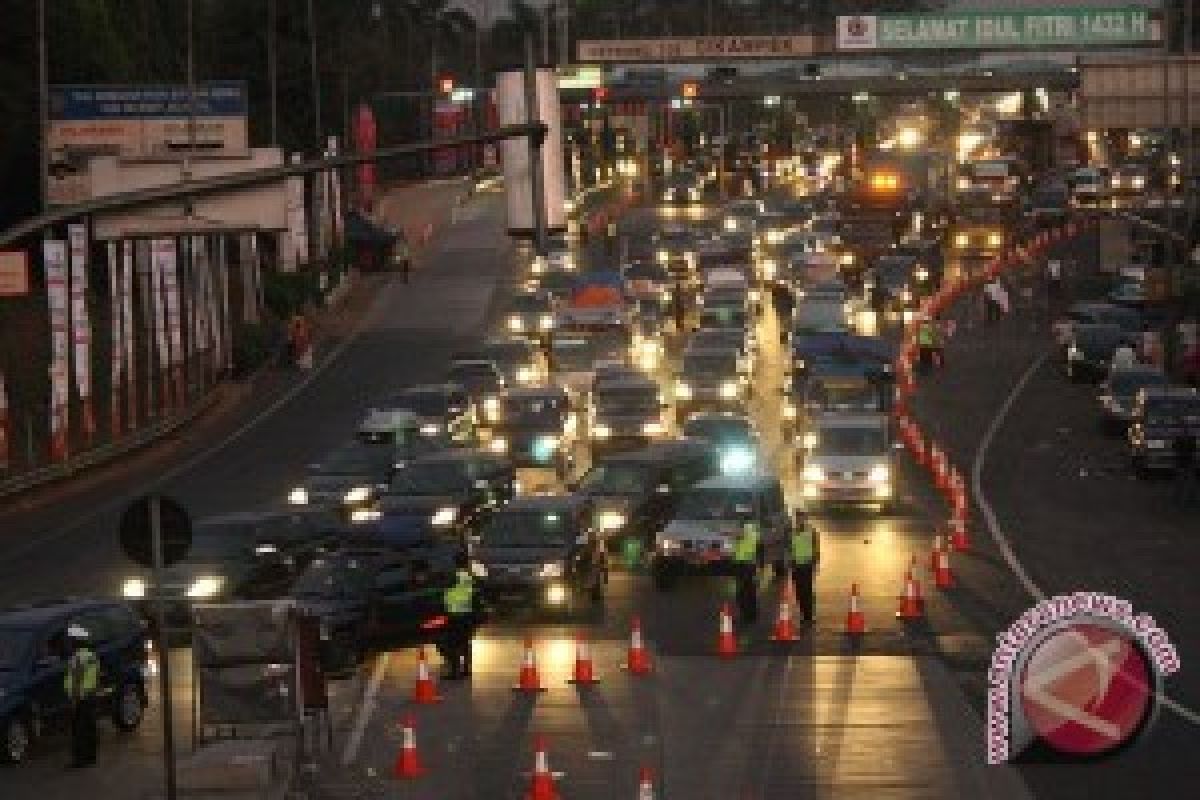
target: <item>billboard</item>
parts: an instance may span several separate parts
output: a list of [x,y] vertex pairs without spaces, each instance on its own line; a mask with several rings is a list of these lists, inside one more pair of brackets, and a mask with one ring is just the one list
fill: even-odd
[[806,57],[815,53],[815,37],[808,35],[789,35],[785,36],[710,36],[615,40],[582,40],[578,42],[577,52],[578,60],[584,62],[707,61],[726,59],[760,59]]
[[[555,75],[550,69],[539,69],[536,78],[536,107],[532,116],[547,126],[547,134],[541,149],[542,196],[535,199],[531,168],[532,161],[528,139],[522,137],[504,140],[500,146],[505,182],[509,234],[519,236],[530,236],[534,231],[534,201],[541,205],[548,231],[565,230],[565,169],[563,157],[561,113]],[[524,124],[530,120],[526,110],[524,75],[520,70],[498,73],[495,94],[500,126]]]
[[877,51],[939,49],[1012,49],[1062,47],[1103,47],[1153,44],[1160,39],[1159,25],[1147,8],[1102,8],[1071,7],[1004,11],[999,10],[919,14],[871,14],[838,16],[837,21],[837,50],[842,51]]
[[[130,158],[158,157],[189,146],[189,94],[187,85],[56,85],[49,88],[49,114],[46,145],[49,153],[48,202],[54,206],[83,201],[89,198],[86,176],[89,159],[99,156]],[[248,146],[246,87],[242,82],[209,82],[195,86],[196,147],[207,152],[245,152]]]

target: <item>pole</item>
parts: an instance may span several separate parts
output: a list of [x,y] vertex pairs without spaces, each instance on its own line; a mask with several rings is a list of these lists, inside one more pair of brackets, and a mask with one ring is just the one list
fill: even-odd
[[278,146],[278,70],[276,46],[277,10],[277,0],[268,0],[267,45],[270,121],[270,142],[272,146]]
[[45,0],[38,0],[36,12],[37,16],[38,77],[40,139],[39,144],[40,168],[39,180],[41,207],[44,212],[49,206],[49,172],[50,156],[48,146],[48,113],[49,109],[48,88],[48,62]]
[[160,496],[152,494],[149,500],[150,522],[153,560],[152,579],[153,604],[156,628],[156,648],[159,654],[160,703],[162,707],[163,737],[163,752],[167,800],[175,800],[177,794],[174,749],[174,741],[168,641],[161,589],[163,563]]
[[[534,247],[536,255],[546,256],[546,214],[543,182],[542,143],[545,137],[531,136],[529,142],[529,149],[532,207],[534,226]],[[524,77],[526,121],[531,124],[538,122],[540,117],[538,101],[537,78],[537,70],[534,59],[534,41],[531,33],[525,33],[525,58]]]
[[314,141],[318,153],[323,152],[321,100],[321,93],[318,61],[317,60],[317,46],[315,16],[313,0],[307,0],[306,5],[307,21],[309,30],[310,72],[311,87],[313,95],[314,121]]
[[187,41],[186,65],[188,94],[188,154],[189,158],[194,155],[196,147],[196,96],[194,46],[194,0],[188,0],[186,9]]

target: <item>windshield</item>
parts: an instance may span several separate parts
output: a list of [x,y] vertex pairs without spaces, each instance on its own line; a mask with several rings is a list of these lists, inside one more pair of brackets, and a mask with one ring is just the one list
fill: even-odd
[[449,404],[447,395],[442,390],[415,390],[404,392],[397,396],[391,405],[401,409],[410,411],[423,416],[440,416],[446,413]]
[[836,456],[863,456],[878,455],[886,451],[887,444],[885,434],[879,427],[830,427],[819,429],[815,451],[821,454]]
[[570,540],[569,519],[562,513],[555,511],[508,511],[495,514],[486,522],[481,532],[481,540],[484,545],[499,547],[539,547],[564,545]]
[[797,328],[836,327],[845,327],[845,311],[842,303],[823,300],[818,300],[813,302],[803,302],[796,307],[795,316]]
[[684,427],[683,436],[692,437],[720,442],[735,440],[739,441],[753,439],[752,431],[748,422],[744,420],[735,418],[702,418],[690,420]]
[[584,475],[579,484],[580,490],[586,493],[610,495],[636,495],[644,493],[648,489],[653,477],[649,465],[637,463],[602,463],[594,466]]
[[740,308],[745,305],[747,298],[747,292],[742,289],[710,289],[703,294],[705,308],[728,307]]
[[682,373],[689,375],[715,375],[719,376],[730,375],[736,372],[737,364],[736,354],[732,353],[720,352],[716,353],[691,353],[684,356]]
[[1145,414],[1147,419],[1159,421],[1180,421],[1189,424],[1200,423],[1200,397],[1168,397],[1152,397],[1147,400]]
[[720,519],[727,520],[736,520],[752,518],[754,513],[754,493],[748,490],[693,488],[685,493],[680,500],[677,517],[681,519],[696,520]]
[[647,387],[624,387],[618,388],[604,387],[595,391],[595,402],[600,412],[616,413],[657,410],[660,403],[658,390],[656,386]]
[[299,576],[293,588],[293,593],[299,596],[315,596],[348,595],[365,590],[369,577],[367,565],[363,559],[351,558],[334,558],[332,559],[317,559]]
[[493,365],[489,363],[477,363],[463,364],[451,365],[448,375],[456,382],[471,385],[477,384],[481,385],[495,380],[495,374]]
[[1132,397],[1140,388],[1164,386],[1168,383],[1165,375],[1160,373],[1118,370],[1111,375],[1109,381],[1109,390],[1114,396]]
[[728,328],[745,328],[748,321],[748,315],[744,309],[725,306],[719,306],[715,308],[705,308],[701,313],[699,321],[702,327]]
[[0,671],[11,671],[16,669],[28,659],[28,655],[33,645],[35,634],[30,630],[14,628],[0,628]]
[[827,409],[873,408],[877,406],[879,400],[873,387],[865,381],[859,382],[818,382],[813,385],[812,401]]
[[443,462],[421,463],[412,465],[397,472],[391,483],[391,491],[398,494],[432,495],[445,494],[454,494],[468,487],[468,481],[464,463],[456,461]]
[[513,299],[511,303],[511,310],[518,312],[540,312],[549,310],[549,305],[546,299],[540,296],[531,294],[518,294]]

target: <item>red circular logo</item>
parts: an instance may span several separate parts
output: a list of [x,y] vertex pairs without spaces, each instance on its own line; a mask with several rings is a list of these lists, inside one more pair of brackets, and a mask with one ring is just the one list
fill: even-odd
[[1096,756],[1115,749],[1135,736],[1152,708],[1153,696],[1153,674],[1144,652],[1132,642],[1129,635],[1109,627],[1087,623],[1074,623],[1055,631],[1040,642],[1025,664],[1020,683],[1020,696],[1023,710],[1030,727],[1047,744],[1059,752],[1080,756]]
[[850,35],[854,37],[864,37],[867,33],[867,22],[861,17],[856,16],[849,19],[847,23],[847,30]]

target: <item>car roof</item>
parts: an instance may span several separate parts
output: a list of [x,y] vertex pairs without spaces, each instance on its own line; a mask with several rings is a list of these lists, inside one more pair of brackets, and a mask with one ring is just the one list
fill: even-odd
[[428,393],[433,393],[448,394],[452,392],[461,392],[465,391],[464,387],[460,384],[452,382],[428,384],[420,384],[406,387],[397,391],[394,396],[398,398],[409,394]]
[[667,460],[688,458],[711,455],[711,445],[700,439],[682,437],[674,439],[652,443],[642,448],[610,454],[598,459],[596,463],[617,463],[634,461],[649,462],[658,462]]
[[536,512],[559,511],[570,513],[578,512],[588,505],[588,500],[582,495],[571,494],[567,495],[523,495],[515,497],[507,504],[497,509],[492,513],[499,515],[510,513],[535,511]]
[[743,490],[762,491],[779,485],[779,479],[773,475],[755,474],[736,474],[732,475],[722,475],[705,479],[694,484],[691,488],[706,490]]

